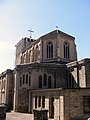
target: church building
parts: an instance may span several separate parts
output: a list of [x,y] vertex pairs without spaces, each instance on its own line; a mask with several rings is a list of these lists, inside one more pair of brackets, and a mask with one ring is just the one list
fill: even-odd
[[48,110],[48,119],[61,120],[84,120],[90,117],[90,59],[88,58],[83,59],[79,61],[77,59],[77,53],[75,41],[75,37],[74,37],[63,32],[59,30],[55,30],[53,31],[48,33],[40,37],[36,40],[31,38],[27,38],[27,37],[21,39],[16,45],[16,49],[15,66],[14,70],[8,70],[0,74],[0,100],[1,104],[3,102],[13,107],[10,107],[13,111],[31,113],[33,113],[33,109],[42,108],[44,108]]

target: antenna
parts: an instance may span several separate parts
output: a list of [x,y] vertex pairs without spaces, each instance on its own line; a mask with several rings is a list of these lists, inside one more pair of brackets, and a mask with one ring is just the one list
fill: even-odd
[[32,34],[31,33],[35,31],[32,31],[31,29],[27,31],[31,32],[30,33],[30,39],[31,37],[32,39]]

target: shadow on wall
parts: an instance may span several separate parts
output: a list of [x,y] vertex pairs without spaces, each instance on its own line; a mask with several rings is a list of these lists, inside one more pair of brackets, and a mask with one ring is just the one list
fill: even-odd
[[[72,75],[72,73],[70,73],[68,74],[68,79],[67,79],[67,88],[80,88],[80,86],[79,86],[79,81],[77,80],[77,83],[73,75]],[[78,78],[77,79],[78,79]]]

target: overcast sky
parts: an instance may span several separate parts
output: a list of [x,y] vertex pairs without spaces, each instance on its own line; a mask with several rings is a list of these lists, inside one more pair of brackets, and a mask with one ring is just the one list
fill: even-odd
[[75,37],[76,39],[77,48],[78,54],[78,59],[89,58],[90,56],[90,0],[0,0],[0,73],[6,70],[7,69],[12,69],[14,68],[15,56],[15,45],[21,38],[25,37],[29,37],[29,34],[28,29],[31,29],[35,32],[31,35],[35,38],[37,38],[47,33],[56,29],[56,26],[58,26],[58,29],[71,35]]

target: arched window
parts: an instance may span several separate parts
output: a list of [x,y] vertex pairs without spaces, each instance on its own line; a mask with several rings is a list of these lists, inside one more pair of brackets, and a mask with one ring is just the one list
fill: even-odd
[[67,42],[65,42],[64,45],[64,58],[69,59],[69,46]]
[[31,76],[29,76],[29,87],[31,84]]
[[39,49],[37,44],[35,52],[35,61],[39,60],[38,59],[38,53]]
[[23,74],[23,84],[25,84],[25,74]]
[[26,74],[26,84],[28,84],[28,74]]
[[29,61],[27,62],[31,63],[31,50],[29,50]]
[[43,76],[43,86],[47,86],[47,75],[45,73]]
[[47,58],[53,58],[53,43],[51,42],[50,41],[47,45]]
[[42,88],[42,76],[40,74],[39,79],[39,88]]
[[35,61],[38,61],[40,57],[40,52],[39,45],[36,45],[35,52]]
[[51,76],[49,76],[48,79],[48,88],[51,88]]
[[31,51],[31,59],[30,57],[32,63],[33,61],[34,63],[34,46]]

